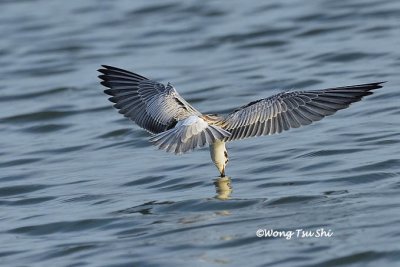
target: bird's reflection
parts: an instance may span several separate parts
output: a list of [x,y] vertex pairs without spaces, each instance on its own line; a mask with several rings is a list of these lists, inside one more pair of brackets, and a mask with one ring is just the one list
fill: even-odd
[[216,189],[216,194],[215,198],[222,200],[225,200],[229,199],[232,192],[231,179],[230,177],[226,176],[222,177],[220,177],[214,180],[214,184]]

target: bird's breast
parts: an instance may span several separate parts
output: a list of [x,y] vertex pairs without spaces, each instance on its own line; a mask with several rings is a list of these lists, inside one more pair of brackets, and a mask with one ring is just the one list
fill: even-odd
[[221,164],[225,165],[227,160],[227,153],[224,141],[216,140],[217,141],[210,145],[210,154],[214,164]]

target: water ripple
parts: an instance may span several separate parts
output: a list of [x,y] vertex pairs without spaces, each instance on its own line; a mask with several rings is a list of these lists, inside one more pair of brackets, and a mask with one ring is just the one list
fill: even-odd
[[7,117],[0,120],[1,121],[5,123],[17,123],[34,122],[41,121],[54,120],[70,116],[76,112],[70,111],[40,111],[38,112],[27,113],[23,114],[17,115]]
[[5,197],[20,195],[22,195],[40,190],[50,187],[47,185],[37,184],[33,184],[31,185],[20,185],[12,186],[0,187],[0,196]]
[[107,224],[113,220],[103,218],[101,219],[90,219],[74,221],[67,222],[67,221],[49,223],[45,224],[28,226],[20,227],[15,228],[8,231],[10,233],[16,234],[37,235],[47,235],[56,233],[60,233],[75,232],[79,229],[79,231],[87,231],[91,229],[95,229]]

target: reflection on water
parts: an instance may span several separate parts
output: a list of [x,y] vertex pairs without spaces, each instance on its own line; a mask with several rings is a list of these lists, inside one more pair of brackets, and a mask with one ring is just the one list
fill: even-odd
[[223,176],[225,177],[220,177],[214,180],[215,190],[216,188],[216,194],[215,198],[222,200],[226,200],[230,198],[232,191],[231,178],[227,176]]

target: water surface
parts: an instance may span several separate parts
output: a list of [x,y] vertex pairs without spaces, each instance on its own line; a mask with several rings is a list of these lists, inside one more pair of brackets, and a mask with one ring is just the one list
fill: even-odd
[[[66,1],[1,1],[0,6],[0,78],[0,262],[2,266],[189,266],[269,266],[394,266],[400,263],[400,157],[400,109],[398,103],[400,78],[400,3],[394,0],[376,1],[310,1],[290,0],[270,2],[253,1]],[[154,149],[148,142],[148,134],[115,112],[106,98],[96,76],[101,63],[126,68],[162,82],[171,82],[188,101],[203,112],[224,113],[247,103],[287,89],[313,89],[379,81],[389,81],[382,90],[347,109],[308,127],[292,130],[283,134],[228,143],[230,158],[226,179],[218,179],[207,148],[178,157]],[[316,230],[322,228],[333,231],[333,237],[315,238],[257,238],[256,229],[273,229],[281,231]]]

